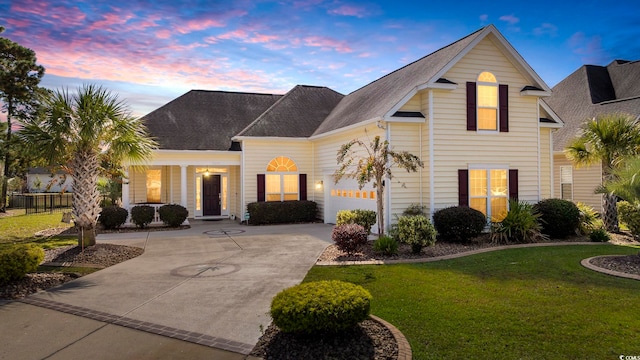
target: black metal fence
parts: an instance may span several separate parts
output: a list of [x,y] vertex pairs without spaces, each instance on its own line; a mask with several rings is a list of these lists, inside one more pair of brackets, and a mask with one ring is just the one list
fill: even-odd
[[13,194],[9,195],[9,208],[24,208],[26,214],[63,212],[69,210],[72,206],[72,193],[35,193],[33,194]]

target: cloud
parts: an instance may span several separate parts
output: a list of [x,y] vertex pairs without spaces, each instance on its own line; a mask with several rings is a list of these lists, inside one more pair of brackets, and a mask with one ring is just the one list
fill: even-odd
[[584,64],[603,64],[609,60],[609,56],[608,55],[602,46],[602,41],[600,35],[588,36],[583,32],[576,32],[567,40],[567,44],[573,53],[579,56]]
[[332,15],[347,16],[362,18],[369,14],[366,8],[362,6],[348,5],[342,5],[334,9],[330,9],[327,13]]
[[305,45],[311,47],[318,47],[324,51],[334,50],[340,53],[349,53],[353,51],[349,45],[346,42],[337,40],[332,38],[320,36],[310,36],[303,39]]
[[516,17],[512,14],[508,15],[504,15],[499,17],[499,20],[506,22],[510,25],[514,25],[518,23],[521,20],[517,17]]
[[483,14],[479,16],[479,20],[484,23],[485,22],[487,21],[489,17],[488,14]]
[[558,28],[554,25],[549,23],[543,23],[538,27],[534,28],[533,33],[537,36],[549,35],[549,36],[553,37],[557,36],[557,32]]

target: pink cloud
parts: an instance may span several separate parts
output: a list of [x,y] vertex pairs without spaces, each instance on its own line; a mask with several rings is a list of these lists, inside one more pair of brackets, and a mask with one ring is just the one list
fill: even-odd
[[112,31],[120,31],[119,27],[128,23],[126,22],[135,16],[131,13],[126,14],[114,13],[103,14],[103,19],[99,21],[94,22],[91,26],[87,28],[87,31],[101,30]]
[[343,5],[339,7],[328,11],[329,14],[344,16],[351,16],[355,17],[362,18],[368,15],[366,8],[360,6],[348,5]]
[[336,40],[331,38],[319,36],[310,36],[303,39],[305,45],[312,47],[318,47],[325,51],[330,50],[334,50],[341,53],[349,53],[353,51],[346,42]]
[[170,30],[166,29],[162,29],[155,32],[156,37],[160,39],[168,39],[171,37],[172,33]]
[[31,21],[24,19],[18,19],[10,18],[6,20],[9,25],[17,27],[28,27],[32,25]]

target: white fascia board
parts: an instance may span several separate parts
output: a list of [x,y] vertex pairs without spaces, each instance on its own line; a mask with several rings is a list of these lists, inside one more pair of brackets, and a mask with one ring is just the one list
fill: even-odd
[[360,127],[365,126],[376,123],[376,122],[385,120],[381,117],[376,117],[371,119],[360,122],[347,126],[340,128],[324,133],[312,136],[307,139],[314,140],[324,138]]
[[539,106],[543,108],[551,117],[554,121],[556,121],[560,126],[558,127],[564,127],[564,122],[546,102],[539,99],[538,102]]
[[552,95],[551,92],[539,90],[523,90],[525,91],[520,91],[520,95],[523,96],[527,96],[544,97],[548,97]]
[[231,138],[234,141],[249,141],[253,140],[262,141],[267,141],[288,142],[305,142],[310,140],[306,137],[262,137],[240,136],[235,136]]
[[389,116],[391,117],[385,117],[384,121],[386,122],[393,123],[426,123],[426,119],[423,117],[395,117]]
[[563,128],[563,126],[562,124],[552,123],[547,123],[539,122],[539,127],[542,128]]
[[445,90],[456,90],[459,84],[441,83],[434,82],[430,82],[425,84],[424,84],[417,87],[418,90],[432,89]]

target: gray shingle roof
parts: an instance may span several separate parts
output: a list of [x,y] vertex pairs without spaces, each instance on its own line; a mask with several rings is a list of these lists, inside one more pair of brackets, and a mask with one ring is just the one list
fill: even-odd
[[345,97],[318,128],[313,135],[317,135],[382,116],[388,111],[413,89],[420,85],[427,83],[431,79],[480,34],[483,29],[479,30],[457,41],[395,71],[351,93]]
[[567,144],[575,137],[579,135],[583,123],[587,120],[595,117],[600,114],[621,112],[639,116],[640,112],[640,61],[630,62],[617,59],[605,67],[601,66],[585,65],[580,68],[563,80],[552,89],[552,96],[544,100],[557,113],[566,125],[554,135],[554,151],[563,151]]
[[275,103],[246,128],[240,132],[237,136],[266,137],[310,137],[330,112],[340,101],[345,96],[326,87],[321,87],[301,85],[297,85]]
[[212,91],[192,90],[143,117],[145,123],[151,135],[157,139],[160,149],[185,150],[229,150],[232,143],[231,138],[247,126],[283,96],[281,95]]

